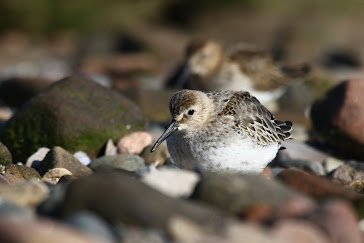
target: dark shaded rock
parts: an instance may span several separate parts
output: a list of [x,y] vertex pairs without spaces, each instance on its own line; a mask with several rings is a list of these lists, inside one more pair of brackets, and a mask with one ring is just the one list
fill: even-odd
[[127,154],[117,154],[119,155],[114,155],[104,156],[96,159],[91,162],[89,166],[92,170],[96,170],[100,167],[108,167],[122,169],[129,171],[135,171],[137,170],[145,167],[144,159],[137,155]]
[[7,166],[5,170],[4,177],[8,180],[10,184],[15,184],[25,182],[26,180],[30,180],[33,179],[38,180],[41,178],[39,174],[35,169],[22,165],[12,165],[14,164]]
[[51,84],[50,80],[46,80],[37,78],[12,78],[0,83],[0,102],[4,103],[6,106],[13,107],[19,107],[28,101],[32,97]]
[[95,157],[100,150],[107,139],[110,138],[116,140],[132,131],[139,130],[143,130],[145,122],[137,106],[129,100],[115,91],[103,87],[90,80],[75,76],[57,82],[24,105],[0,130],[0,136],[11,152],[15,161],[24,161],[40,147],[47,147],[60,146],[71,152],[80,151],[85,151],[90,157]]
[[47,197],[38,205],[37,210],[37,214],[50,216],[54,216],[58,213],[59,209],[62,204],[64,200],[66,190],[66,186],[63,185],[59,183],[56,186],[52,187]]
[[[221,209],[226,210],[235,215],[240,215],[252,220],[263,220],[274,216],[274,213],[279,211],[278,208],[283,208],[291,204],[301,205],[297,207],[302,208],[301,212],[308,210],[312,207],[312,202],[304,196],[294,191],[275,180],[269,180],[260,176],[248,175],[214,174],[209,174],[201,180],[197,186],[193,197],[215,206]],[[283,215],[286,213],[281,211],[280,213]],[[287,210],[287,215],[291,214]]]
[[364,86],[364,80],[360,79],[352,79],[341,83],[332,89],[322,98],[318,100],[312,105],[310,114],[314,129],[318,136],[330,146],[341,150],[341,152],[350,157],[364,160]]
[[364,241],[363,236],[358,227],[358,218],[355,213],[351,205],[345,201],[333,200],[327,202],[323,204],[314,212],[310,218],[310,220],[319,226],[328,236],[331,242],[359,243]]
[[73,175],[78,176],[85,176],[91,174],[92,172],[90,168],[83,164],[71,154],[62,148],[58,146],[56,146],[50,150],[44,159],[40,164],[39,167],[39,172],[42,177],[45,173],[51,169],[58,168],[64,168],[70,171]]
[[[78,232],[71,228],[60,224],[54,221],[42,219],[33,220],[29,221],[22,221],[13,219],[0,218],[0,242],[21,242],[25,243],[40,242],[46,242],[61,243],[65,242],[70,243],[96,243],[100,241],[98,241],[79,232]],[[104,242],[109,243],[108,240]]]
[[344,187],[338,184],[330,182],[329,180],[312,175],[300,170],[294,168],[290,168],[278,174],[276,178],[288,185],[303,193],[307,195],[318,199],[335,198],[343,198],[351,200],[355,200],[361,197],[355,192]]
[[168,197],[152,189],[135,178],[122,171],[110,170],[103,170],[86,177],[81,178],[70,183],[67,190],[65,200],[59,211],[61,217],[66,217],[75,213],[81,210],[88,210],[98,214],[104,218],[113,222],[117,221],[129,224],[135,224],[160,228],[167,228],[168,220],[173,216],[178,216],[185,217],[199,224],[208,225],[220,230],[222,226],[233,219],[224,216],[220,211],[199,203],[180,200]]
[[325,53],[323,60],[323,65],[330,69],[351,68],[355,69],[359,69],[362,65],[359,54],[356,51],[352,50],[339,49],[331,50],[332,51]]
[[0,142],[0,164],[5,166],[8,165],[12,164],[12,157],[10,152],[6,146]]

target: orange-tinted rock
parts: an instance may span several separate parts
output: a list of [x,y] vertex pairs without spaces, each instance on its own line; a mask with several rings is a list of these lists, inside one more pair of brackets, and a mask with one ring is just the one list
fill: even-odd
[[348,198],[346,199],[354,200],[359,198],[359,194],[342,186],[329,181],[323,178],[309,174],[303,171],[291,168],[284,171],[277,175],[277,179],[278,179],[294,188],[299,191],[314,198],[321,199],[333,197]]
[[140,131],[138,132],[134,132],[125,136],[119,140],[118,144],[117,145],[117,153],[134,154],[140,154],[143,150],[147,146],[151,145],[152,141],[152,137],[149,132]]
[[331,146],[338,149],[349,156],[360,159],[364,159],[364,80],[360,79],[353,79],[343,82],[332,89],[322,98],[313,104],[310,115],[313,123],[313,127],[317,134]]

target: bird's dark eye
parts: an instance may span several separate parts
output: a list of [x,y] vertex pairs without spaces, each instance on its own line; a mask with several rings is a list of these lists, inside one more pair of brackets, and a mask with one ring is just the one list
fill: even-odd
[[188,111],[188,115],[193,115],[195,111],[191,109],[191,110]]

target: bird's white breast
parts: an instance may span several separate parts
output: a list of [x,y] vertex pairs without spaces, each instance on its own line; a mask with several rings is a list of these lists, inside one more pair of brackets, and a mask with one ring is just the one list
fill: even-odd
[[216,172],[225,172],[223,171],[238,173],[260,173],[275,157],[279,148],[279,144],[274,144],[266,146],[261,146],[254,143],[249,139],[244,139],[239,136],[230,137],[216,140],[215,144],[199,142],[191,143],[191,141],[185,140],[181,137],[177,136],[171,136],[171,138],[167,140],[168,148],[172,158],[176,164],[183,168],[189,169],[193,169],[197,166],[202,170]]

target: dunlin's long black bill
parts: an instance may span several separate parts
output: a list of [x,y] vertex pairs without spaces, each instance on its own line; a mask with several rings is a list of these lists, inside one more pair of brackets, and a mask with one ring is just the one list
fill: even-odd
[[168,126],[161,136],[157,141],[151,150],[151,152],[155,152],[153,151],[166,139],[173,133],[177,131],[178,129],[178,125],[176,121],[174,120],[172,120],[172,121]]

